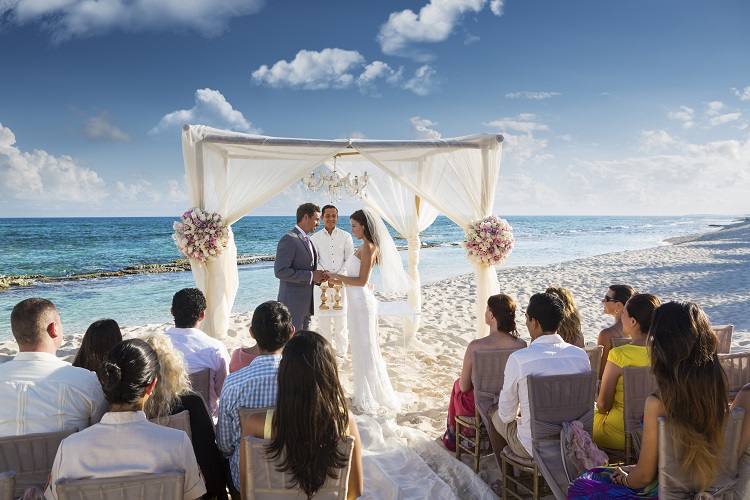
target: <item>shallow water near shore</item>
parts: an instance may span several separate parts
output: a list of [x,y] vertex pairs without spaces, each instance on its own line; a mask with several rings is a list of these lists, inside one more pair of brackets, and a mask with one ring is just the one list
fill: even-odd
[[[4,219],[0,219],[0,237],[4,250],[0,259],[0,276],[39,274],[51,277],[59,277],[122,271],[125,267],[169,263],[181,257],[171,239],[173,217],[157,218]],[[528,217],[515,216],[506,218],[513,227],[517,242],[514,251],[503,266],[545,265],[622,250],[633,250],[660,245],[667,238],[708,231],[737,219],[729,216],[640,217],[570,217],[566,216]],[[0,291],[0,340],[10,338],[9,318],[12,307],[25,297],[40,296],[50,299],[59,307],[66,333],[81,333],[95,318],[112,317],[123,326],[170,322],[171,297],[177,289],[194,286],[192,273],[182,272],[129,275],[34,284]],[[423,284],[472,272],[459,243],[463,238],[463,231],[446,217],[441,217],[421,235],[422,243],[429,247],[421,250],[419,268]],[[253,257],[273,256],[279,237],[295,223],[292,217],[245,217],[233,225],[238,254]],[[239,266],[240,286],[233,310],[239,312],[252,310],[261,302],[275,298],[278,284],[273,275],[273,261],[262,261]],[[348,230],[348,218],[342,214],[339,226]],[[379,279],[376,271],[373,280],[377,288]],[[405,240],[396,238],[397,245],[405,245]]]

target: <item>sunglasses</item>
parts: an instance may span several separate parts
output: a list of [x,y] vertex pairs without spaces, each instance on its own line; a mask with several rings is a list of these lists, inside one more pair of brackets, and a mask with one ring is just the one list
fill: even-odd
[[619,301],[615,298],[611,297],[605,295],[603,299],[602,298],[603,302],[617,302]]

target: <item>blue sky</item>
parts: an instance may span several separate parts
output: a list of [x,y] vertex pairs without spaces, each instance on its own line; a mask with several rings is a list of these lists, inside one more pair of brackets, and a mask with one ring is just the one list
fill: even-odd
[[[376,139],[448,138],[482,132],[500,132],[506,137],[495,209],[496,214],[632,214],[749,213],[750,185],[750,2],[743,0],[712,2],[685,1],[435,0],[388,2],[354,1],[309,2],[242,0],[5,0],[0,5],[0,217],[47,216],[178,215],[187,208],[179,128],[188,122],[272,136],[319,138],[362,137]],[[258,210],[257,214],[288,214],[292,205],[315,198],[296,185]]]

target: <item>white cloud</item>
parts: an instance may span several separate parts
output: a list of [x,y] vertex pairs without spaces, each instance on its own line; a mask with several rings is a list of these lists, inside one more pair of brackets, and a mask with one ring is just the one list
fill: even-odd
[[403,84],[403,88],[410,90],[416,94],[422,96],[428,95],[436,90],[439,86],[439,79],[436,77],[437,73],[430,65],[423,65],[415,71],[415,75]]
[[283,87],[300,88],[308,90],[318,90],[330,88],[346,88],[353,84],[356,79],[352,73],[364,65],[365,59],[359,52],[333,48],[326,48],[319,52],[304,50],[299,51],[292,62],[282,60],[277,62],[271,67],[263,65],[251,75],[256,82],[275,87]]
[[672,148],[678,145],[679,141],[663,130],[643,130],[640,135],[640,139],[637,144],[637,149],[641,151],[662,151],[666,149]]
[[401,67],[397,70],[392,69],[389,65],[381,61],[375,61],[366,66],[364,70],[356,79],[356,84],[362,93],[378,97],[380,96],[376,85],[376,81],[381,79],[393,86],[398,85],[402,79],[403,67]]
[[549,144],[547,139],[538,138],[533,136],[533,134],[517,134],[503,133],[503,161],[507,160],[517,165],[522,165],[529,161],[537,163],[551,157],[545,152]]
[[[418,14],[409,9],[391,13],[388,20],[381,26],[377,39],[384,54],[406,57],[422,62],[432,60],[434,56],[414,45],[422,43],[435,43],[445,41],[453,32],[455,25],[459,23],[464,15],[468,13],[479,13],[485,6],[488,0],[430,0],[428,4],[422,7]],[[494,0],[492,4],[493,12],[497,15],[502,14],[502,1]]]
[[219,91],[206,88],[197,90],[195,94],[196,105],[188,110],[179,110],[166,114],[154,128],[150,130],[148,134],[157,134],[168,130],[181,128],[185,123],[200,124],[247,133],[261,133],[262,131],[244,118],[243,114],[236,110],[232,106]]
[[437,123],[423,117],[415,116],[409,119],[416,135],[418,139],[436,140],[441,138],[441,134],[430,127],[434,127]]
[[504,12],[504,0],[491,0],[490,3],[490,8],[494,15],[498,16],[502,16]]
[[747,86],[743,88],[745,89],[739,90],[735,88],[731,88],[731,89],[736,97],[737,96],[741,101],[750,101],[750,86]]
[[20,25],[37,23],[52,36],[53,40],[59,42],[74,38],[80,38],[105,34],[113,31],[136,32],[193,31],[207,37],[217,36],[226,30],[231,19],[256,13],[264,6],[266,0],[223,0],[219,2],[208,0],[139,0],[6,0],[0,3],[0,15],[10,22]]
[[30,153],[21,151],[15,146],[16,140],[12,131],[0,124],[0,191],[5,199],[32,200],[43,204],[52,201],[75,202],[94,202],[103,200],[107,195],[104,180],[94,171],[77,163],[73,158],[64,155],[57,157],[41,150],[36,150]]
[[549,127],[545,124],[538,122],[532,121],[537,117],[533,114],[528,113],[518,114],[515,118],[504,118],[483,124],[486,126],[497,128],[502,132],[509,130],[513,130],[521,132],[530,133],[537,131],[548,131]]
[[734,113],[729,113],[721,115],[714,116],[709,119],[709,125],[716,126],[724,124],[738,121],[743,115],[739,112],[732,112]]
[[715,116],[719,115],[721,111],[726,106],[720,101],[712,101],[710,102],[706,102],[705,104],[707,108],[706,115],[711,116]]
[[683,122],[682,128],[688,129],[694,127],[694,111],[692,108],[685,106],[680,106],[677,110],[668,112],[667,115],[669,119],[675,120]]
[[102,111],[99,115],[88,118],[84,123],[82,131],[85,137],[92,141],[119,142],[131,142],[131,136],[125,132],[111,122],[107,111]]
[[508,93],[504,96],[507,98],[516,99],[523,98],[527,99],[540,100],[552,98],[552,97],[562,95],[557,92],[542,92],[522,91],[519,92]]

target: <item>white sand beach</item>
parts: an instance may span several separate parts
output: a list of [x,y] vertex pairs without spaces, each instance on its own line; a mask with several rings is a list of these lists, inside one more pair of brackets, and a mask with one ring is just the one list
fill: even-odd
[[[602,314],[601,298],[610,284],[627,282],[639,291],[655,294],[663,300],[694,301],[704,308],[713,324],[734,324],[732,352],[750,349],[750,316],[746,313],[750,302],[750,221],[746,220],[711,233],[683,238],[666,245],[644,250],[613,253],[541,267],[498,268],[501,292],[514,296],[518,304],[517,320],[521,336],[528,339],[523,320],[523,310],[532,294],[542,291],[550,284],[562,285],[572,291],[583,319],[584,334],[587,341],[595,341],[600,330],[611,324],[611,317]],[[466,275],[423,286],[422,323],[413,346],[403,348],[400,319],[396,317],[381,318],[381,346],[396,390],[412,394],[413,402],[393,418],[382,416],[374,419],[384,431],[384,436],[405,444],[424,459],[453,490],[476,498],[489,498],[492,493],[485,485],[500,477],[494,457],[484,457],[478,477],[484,482],[479,484],[470,468],[445,459],[450,455],[437,438],[444,432],[450,390],[460,371],[464,349],[474,336],[475,316],[473,275]],[[229,351],[251,342],[247,333],[252,311],[232,316],[229,334],[225,341]],[[123,330],[128,337],[166,329],[170,325],[151,324]],[[352,390],[350,358],[346,357],[339,366],[346,393]],[[60,355],[72,359],[80,340],[78,335],[65,339]],[[0,354],[4,361],[17,351],[15,342],[0,342]]]

